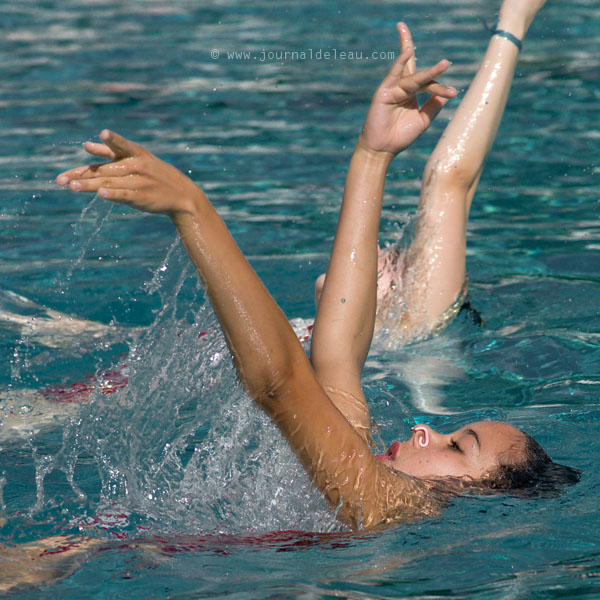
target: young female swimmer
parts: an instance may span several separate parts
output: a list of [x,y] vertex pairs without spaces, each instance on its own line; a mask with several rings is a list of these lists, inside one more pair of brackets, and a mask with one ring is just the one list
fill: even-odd
[[[78,168],[60,175],[56,181],[74,191],[96,192],[107,200],[124,203],[145,211],[169,214],[201,278],[223,329],[241,380],[255,402],[273,419],[341,521],[355,530],[396,519],[411,519],[439,508],[425,484],[388,459],[379,461],[371,452],[367,442],[368,414],[360,386],[360,374],[371,341],[376,309],[377,239],[380,206],[386,169],[393,155],[416,139],[455,90],[436,83],[434,79],[449,67],[447,60],[422,72],[414,72],[412,44],[406,26],[399,25],[403,52],[378,92],[351,161],[334,248],[314,328],[310,362],[288,322],[242,254],[203,192],[187,177],[137,145],[107,130],[101,133],[102,144],[85,144],[88,152],[111,160],[104,164]],[[415,102],[415,94],[423,90],[435,94],[420,111]],[[477,476],[489,467],[471,472],[466,465],[454,468],[451,474]],[[374,146],[383,133],[390,139],[390,149]],[[420,439],[427,432],[420,430],[413,438]],[[361,411],[354,415],[355,402]]]
[[[109,162],[77,168],[61,174],[56,181],[76,192],[93,192],[108,200],[130,205],[144,211],[169,214],[203,282],[223,329],[241,380],[256,403],[272,418],[340,520],[354,530],[396,520],[409,520],[438,511],[441,504],[433,480],[455,477],[485,487],[510,487],[516,482],[528,481],[536,465],[549,463],[548,457],[530,437],[506,423],[480,421],[443,436],[424,425],[415,427],[410,441],[392,444],[385,455],[374,457],[369,448],[370,415],[361,389],[360,376],[371,341],[375,321],[378,256],[377,237],[385,176],[392,158],[419,137],[455,90],[434,81],[450,64],[445,60],[424,71],[416,71],[413,47],[408,27],[398,23],[402,54],[375,93],[349,167],[338,227],[315,321],[309,361],[282,312],[252,270],[203,192],[188,178],[141,147],[110,131],[101,132],[102,143],[86,143],[86,151]],[[469,208],[482,167],[500,122],[520,48],[520,41],[544,0],[504,0],[498,23],[475,79],[426,166],[416,239],[404,258],[405,270],[428,264],[410,296],[406,298],[408,327],[431,330],[460,293],[465,279],[465,230]],[[426,91],[432,96],[420,109],[415,94]]]
[[[437,83],[434,79],[448,68],[448,61],[416,73],[412,42],[407,26],[398,24],[402,53],[376,92],[350,163],[336,237],[326,278],[318,283],[320,296],[309,361],[291,327],[241,253],[202,191],[188,178],[141,147],[105,129],[101,134],[102,143],[86,143],[86,151],[110,162],[73,169],[58,176],[57,181],[74,191],[95,192],[109,200],[169,215],[203,281],[226,336],[240,377],[255,402],[273,419],[340,520],[354,530],[394,521],[406,521],[436,513],[444,505],[438,491],[463,485],[484,488],[511,489],[532,487],[544,476],[563,482],[577,481],[577,471],[554,464],[533,439],[505,422],[477,422],[443,436],[425,425],[415,427],[410,441],[392,443],[385,455],[374,457],[369,447],[370,416],[359,381],[375,324],[378,269],[377,235],[385,175],[393,157],[420,136],[455,90]],[[400,287],[404,272],[421,268],[418,285],[403,290],[406,309],[397,325],[409,332],[433,330],[460,293],[465,281],[465,227],[472,197],[503,112],[523,36],[545,0],[504,0],[496,29],[477,75],[425,168],[416,239],[401,260],[384,260],[379,263],[401,265],[379,274],[380,281],[387,279],[379,298],[386,296],[389,285]],[[66,575],[104,542],[91,538],[58,536],[10,548],[0,546],[0,592]],[[427,91],[432,97],[419,109],[415,94]]]

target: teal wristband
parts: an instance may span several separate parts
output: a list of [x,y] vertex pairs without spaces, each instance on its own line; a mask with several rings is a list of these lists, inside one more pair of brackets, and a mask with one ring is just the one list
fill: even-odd
[[515,35],[505,30],[497,29],[494,26],[491,30],[492,35],[496,35],[503,38],[508,40],[514,44],[518,48],[519,52],[522,50],[522,42]]

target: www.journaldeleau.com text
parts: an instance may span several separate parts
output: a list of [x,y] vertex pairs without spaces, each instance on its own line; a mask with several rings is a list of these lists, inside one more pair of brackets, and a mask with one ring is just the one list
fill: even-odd
[[222,51],[215,49],[211,50],[211,58],[216,59],[222,57],[228,60],[255,60],[260,62],[275,61],[331,60],[394,60],[396,57],[396,53],[392,51],[378,51],[368,52],[352,50],[340,50],[333,48],[326,50],[309,48],[304,50],[262,50],[257,52],[251,51],[238,51],[228,50]]

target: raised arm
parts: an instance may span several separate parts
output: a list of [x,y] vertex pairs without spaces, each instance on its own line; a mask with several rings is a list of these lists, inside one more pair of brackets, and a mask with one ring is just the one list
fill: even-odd
[[485,55],[474,79],[428,161],[424,172],[416,236],[405,263],[410,271],[419,273],[419,284],[406,291],[405,304],[411,308],[416,330],[426,331],[434,327],[442,315],[456,300],[465,282],[465,258],[466,228],[471,202],[481,175],[485,159],[494,141],[506,104],[519,54],[520,43],[533,19],[546,0],[503,0],[496,29],[497,34],[492,35]]
[[111,163],[77,169],[59,176],[58,183],[69,183],[73,191],[96,191],[105,199],[131,205],[146,212],[167,213],[173,221],[190,256],[206,286],[207,292],[221,323],[242,380],[252,396],[261,401],[273,393],[279,382],[287,377],[290,366],[302,352],[285,318],[241,253],[224,224],[200,188],[175,168],[158,159],[143,148],[109,131],[102,131],[101,138],[106,144],[86,144],[87,150],[96,155],[114,159]]
[[[407,147],[424,132],[448,99],[456,96],[456,89],[437,84],[434,79],[449,67],[448,61],[442,61],[432,68],[416,73],[413,46],[409,30],[405,24],[398,23],[402,53],[374,95],[349,167],[338,224],[324,286],[320,299],[312,337],[311,360],[318,378],[332,400],[361,434],[366,435],[370,426],[369,415],[361,388],[360,377],[372,338],[376,308],[378,237],[381,206],[387,169],[394,156]],[[419,107],[416,94],[425,91],[433,94],[423,107]]]
[[328,398],[316,378],[308,358],[286,319],[244,257],[221,220],[201,190],[179,171],[138,146],[109,131],[102,131],[103,144],[87,144],[86,149],[94,155],[110,159],[108,163],[74,169],[59,176],[57,182],[75,191],[94,192],[109,200],[131,205],[143,211],[167,213],[173,221],[191,258],[203,280],[228,342],[241,380],[255,401],[275,422],[319,489],[336,512],[337,518],[353,528],[368,526],[393,518],[407,518],[428,509],[430,505],[425,489],[405,475],[394,473],[374,457],[367,445]]

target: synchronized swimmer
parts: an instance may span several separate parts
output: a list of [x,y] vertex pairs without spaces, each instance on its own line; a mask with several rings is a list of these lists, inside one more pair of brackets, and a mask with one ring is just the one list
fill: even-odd
[[[326,278],[317,284],[320,289],[309,360],[288,322],[238,248],[224,224],[200,188],[179,171],[136,144],[106,130],[101,133],[102,143],[86,143],[87,152],[110,162],[73,169],[58,176],[58,184],[149,212],[169,214],[204,284],[224,332],[240,378],[253,400],[272,418],[341,522],[354,529],[434,514],[442,507],[439,490],[460,481],[460,486],[509,489],[536,484],[536,476],[554,465],[536,442],[510,424],[488,421],[474,423],[444,436],[423,425],[414,428],[410,441],[393,443],[385,454],[377,458],[369,449],[370,414],[359,381],[376,322],[378,259],[384,271],[379,273],[381,302],[392,285],[403,297],[396,327],[414,335],[434,330],[461,294],[465,280],[465,233],[469,210],[487,153],[495,137],[507,99],[522,39],[544,0],[505,0],[483,61],[469,89],[427,163],[424,173],[415,241],[401,256],[389,261],[378,253],[377,238],[385,177],[392,159],[420,136],[447,101],[458,92],[435,81],[451,64],[445,60],[428,69],[417,71],[410,32],[404,23],[398,25],[402,53],[374,96],[350,163],[337,228]],[[420,108],[415,94],[428,91],[430,99]],[[410,286],[402,287],[408,272],[417,273]]]
[[[182,173],[138,145],[106,129],[100,135],[101,143],[86,142],[87,152],[108,162],[71,169],[57,176],[57,183],[75,192],[96,193],[104,199],[170,217],[203,282],[223,330],[240,379],[257,406],[269,415],[339,519],[352,531],[395,522],[406,522],[440,513],[449,496],[467,488],[475,491],[535,489],[544,479],[566,483],[577,481],[578,471],[555,464],[529,435],[506,423],[484,420],[443,435],[426,425],[417,425],[408,441],[392,443],[383,455],[373,455],[370,444],[371,417],[361,386],[361,375],[378,317],[378,311],[393,295],[401,297],[393,326],[407,338],[437,331],[456,311],[464,292],[466,231],[469,208],[503,113],[523,38],[544,0],[504,0],[484,58],[471,84],[425,167],[414,242],[403,253],[379,251],[378,233],[385,178],[393,158],[414,142],[457,91],[436,81],[451,65],[446,59],[427,69],[417,71],[409,27],[397,24],[402,53],[374,95],[349,165],[337,229],[326,275],[317,282],[318,303],[309,358],[285,316],[252,269],[202,190]],[[54,538],[21,547],[23,560],[59,542]],[[89,538],[70,539],[69,554],[96,547],[102,542]],[[416,94],[426,91],[430,98],[420,108]]]

